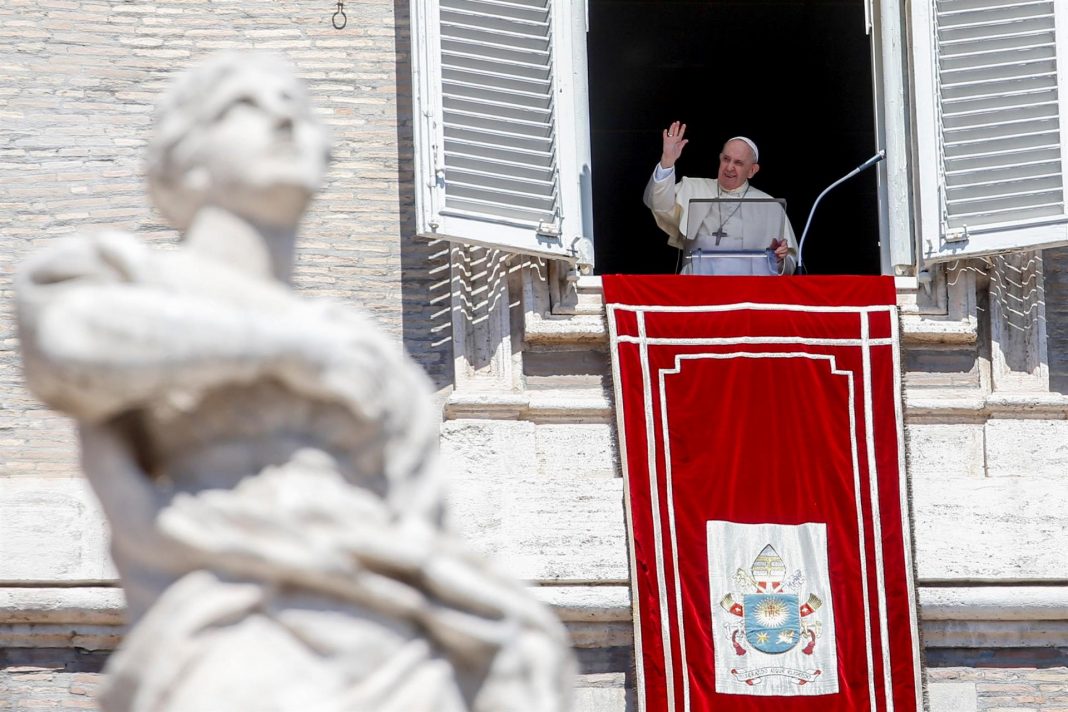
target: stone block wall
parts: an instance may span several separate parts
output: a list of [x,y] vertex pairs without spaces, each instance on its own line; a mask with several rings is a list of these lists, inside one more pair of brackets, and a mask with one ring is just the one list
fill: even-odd
[[330,25],[336,4],[284,0],[159,0],[5,0],[0,5],[0,227],[0,476],[68,477],[76,472],[77,449],[69,423],[42,408],[22,387],[12,303],[12,273],[21,258],[54,240],[84,231],[129,230],[165,250],[178,239],[146,200],[143,177],[143,152],[152,121],[154,103],[170,75],[213,51],[252,48],[285,53],[308,85],[317,112],[333,134],[334,156],[325,189],[311,208],[302,231],[295,283],[306,294],[361,305],[404,344],[440,388],[451,382],[447,247],[415,238],[408,0],[362,0],[345,5],[348,25],[340,31]]

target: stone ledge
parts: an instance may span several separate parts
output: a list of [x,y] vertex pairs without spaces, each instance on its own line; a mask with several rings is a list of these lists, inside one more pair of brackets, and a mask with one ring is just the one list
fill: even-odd
[[629,587],[622,585],[609,585],[607,586],[534,586],[529,589],[534,596],[547,605],[551,606],[560,618],[566,622],[581,622],[610,621],[631,623],[631,600]]
[[1068,397],[1057,393],[1005,394],[962,393],[958,390],[938,389],[906,391],[905,404],[905,414],[908,419],[929,419],[964,418],[981,420],[991,418],[1044,419],[1068,419]]
[[[1003,621],[1068,621],[1068,581],[1062,586],[944,586],[925,584],[921,581],[917,591],[921,619],[925,621]],[[553,607],[563,621],[631,621],[631,591],[628,585],[606,585],[602,586],[534,586],[529,589],[540,600]]]
[[445,402],[442,415],[447,419],[521,420],[523,414],[529,409],[529,396],[525,393],[499,392],[475,393],[453,391]]
[[971,620],[1008,621],[1046,621],[1059,620],[1068,621],[1068,583],[1063,586],[998,586],[952,587],[921,586],[919,591],[921,618],[926,621],[967,621]]
[[[1068,586],[932,586],[920,584],[918,594],[923,642],[927,648],[1015,647],[1062,645],[1068,638]],[[119,643],[123,629],[123,597],[121,589],[99,587],[77,588],[45,588],[24,587],[0,589],[0,648],[80,648],[88,650],[111,650]],[[554,610],[566,626],[577,648],[597,648],[633,645],[630,587],[626,584],[590,586],[532,586],[527,590]]]
[[925,648],[990,648],[1063,647],[1068,637],[1068,621],[999,621],[946,621],[923,622],[921,639]]
[[530,403],[527,419],[536,422],[549,423],[572,422],[614,422],[614,413],[610,397],[601,390],[576,392],[568,391],[529,391]]
[[610,398],[599,390],[573,389],[491,393],[453,392],[445,403],[444,412],[445,419],[513,420],[540,423],[596,423],[611,422],[614,415]]
[[[525,318],[524,337],[527,342],[535,344],[606,344],[608,340],[608,329],[603,308],[597,314],[581,313],[570,315],[545,315],[535,312],[528,312]],[[904,311],[904,305],[898,304],[901,311],[902,343],[909,344],[973,345],[977,340],[977,323],[974,317],[955,319],[945,316],[925,315]],[[603,292],[600,277],[585,277],[580,282],[580,290],[603,303]],[[902,287],[899,283],[899,303]]]
[[121,589],[112,587],[89,587],[55,588],[25,586],[14,588],[0,588],[0,648],[78,648],[88,650],[112,650],[119,644],[124,625],[124,597]]
[[[0,648],[79,648],[89,650],[113,650],[120,642],[124,626],[124,599],[122,589],[113,587],[55,588],[29,587],[0,588]],[[628,646],[633,643],[629,589],[624,586],[532,586],[527,589],[537,598],[552,608],[564,623],[576,647],[593,648]]]
[[45,587],[22,586],[0,589],[0,624],[60,624],[75,623],[122,626],[125,606],[123,591],[117,587]]
[[[925,648],[1016,648],[1062,646],[1068,638],[1068,585],[1061,587],[931,587],[922,585],[918,589],[922,641]],[[630,589],[625,586],[600,586],[596,587],[537,587],[532,590],[539,599],[551,604],[572,635],[577,648],[632,644]]]
[[[587,423],[614,422],[612,399],[603,392],[587,389],[550,389],[513,392],[452,393],[444,405],[445,419],[519,420],[540,423]],[[947,422],[963,420],[980,422],[991,418],[1038,419],[1068,419],[1068,396],[1055,393],[1040,393],[1020,395],[983,394],[961,389],[912,389],[905,392],[905,416],[907,421],[924,422]]]
[[10,624],[0,623],[0,647],[21,648],[66,648],[99,651],[113,650],[119,645],[122,635],[122,628],[115,626],[89,625],[83,624]]
[[950,320],[944,317],[938,318],[913,314],[901,314],[901,341],[906,344],[926,344],[971,345],[977,342],[977,326],[974,319]]
[[564,344],[589,345],[608,344],[608,332],[603,310],[596,314],[579,314],[563,316],[544,316],[533,312],[525,314],[524,339],[527,343],[541,345]]

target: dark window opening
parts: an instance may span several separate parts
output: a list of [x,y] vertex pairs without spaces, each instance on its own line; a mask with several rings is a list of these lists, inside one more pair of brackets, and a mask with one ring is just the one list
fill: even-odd
[[[799,240],[812,204],[823,189],[876,152],[870,43],[864,31],[864,0],[590,0],[588,38],[596,273],[672,273],[679,253],[669,245],[642,202],[643,189],[661,153],[660,132],[676,119],[686,122],[688,143],[676,169],[678,175],[715,178],[722,141],[739,133],[751,137],[761,149],[761,167],[752,185],[787,201],[790,220]],[[812,274],[878,274],[880,270],[876,173],[873,168],[828,193],[815,213],[803,253],[806,271]]]

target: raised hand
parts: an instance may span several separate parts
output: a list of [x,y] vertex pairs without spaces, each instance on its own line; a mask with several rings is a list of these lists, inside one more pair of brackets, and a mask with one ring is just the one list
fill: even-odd
[[686,130],[686,125],[676,121],[663,131],[663,143],[662,154],[660,164],[664,169],[672,168],[680,156],[684,147],[689,141],[683,138]]

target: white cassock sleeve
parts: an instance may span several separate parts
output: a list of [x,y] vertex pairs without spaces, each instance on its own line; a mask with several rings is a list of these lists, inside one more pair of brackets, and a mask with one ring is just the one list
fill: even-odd
[[651,210],[658,226],[669,236],[669,244],[676,247],[681,247],[682,241],[679,227],[682,213],[682,207],[676,203],[676,184],[674,178],[675,174],[674,169],[663,169],[658,163],[646,187],[643,199],[644,204]]

